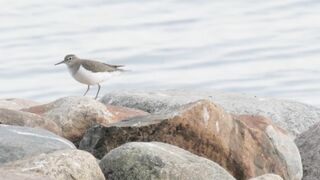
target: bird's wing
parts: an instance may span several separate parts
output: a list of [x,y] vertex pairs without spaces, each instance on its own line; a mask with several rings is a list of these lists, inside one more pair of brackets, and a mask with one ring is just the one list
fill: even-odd
[[[119,67],[123,67],[123,65],[112,65],[104,63],[98,62],[99,61],[82,60],[82,64],[83,68],[92,72],[109,72],[120,71],[124,71],[121,69],[119,69]],[[93,62],[95,63],[92,63]]]

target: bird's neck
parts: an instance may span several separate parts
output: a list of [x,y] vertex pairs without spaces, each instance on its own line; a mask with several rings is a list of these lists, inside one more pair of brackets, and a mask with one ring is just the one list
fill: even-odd
[[76,64],[68,65],[68,68],[71,74],[73,75],[77,74],[76,73],[79,69],[81,64],[79,63],[74,63]]

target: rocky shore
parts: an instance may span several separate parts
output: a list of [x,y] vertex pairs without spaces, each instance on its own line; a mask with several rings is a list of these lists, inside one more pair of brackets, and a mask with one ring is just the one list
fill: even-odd
[[301,180],[318,180],[320,176],[320,108],[297,102],[245,95],[216,92],[164,91],[141,92],[133,92],[119,92],[107,94],[98,101],[88,97],[64,97],[45,104],[23,99],[0,99],[0,179],[25,180],[101,180],[107,179],[140,180],[165,180],[169,179],[198,180]]

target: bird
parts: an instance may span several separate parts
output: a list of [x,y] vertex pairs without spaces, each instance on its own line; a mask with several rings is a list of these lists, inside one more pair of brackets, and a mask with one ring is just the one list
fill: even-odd
[[90,86],[94,85],[98,85],[98,90],[96,94],[95,99],[97,99],[100,91],[101,86],[100,83],[105,81],[106,80],[111,78],[112,76],[117,75],[124,71],[124,70],[120,68],[125,66],[121,65],[114,65],[108,64],[94,60],[82,59],[73,54],[69,54],[64,57],[64,60],[60,62],[55,64],[56,65],[62,64],[66,64],[71,75],[74,79],[83,84],[87,84],[87,89],[83,95],[83,96],[87,96],[86,95],[90,89]]

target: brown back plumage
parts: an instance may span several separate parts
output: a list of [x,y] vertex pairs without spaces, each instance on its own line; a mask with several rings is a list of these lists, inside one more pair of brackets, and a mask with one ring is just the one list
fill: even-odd
[[86,69],[93,72],[109,72],[120,71],[124,71],[121,69],[119,69],[119,67],[123,67],[123,65],[112,65],[96,61],[90,60],[81,60],[81,65]]

